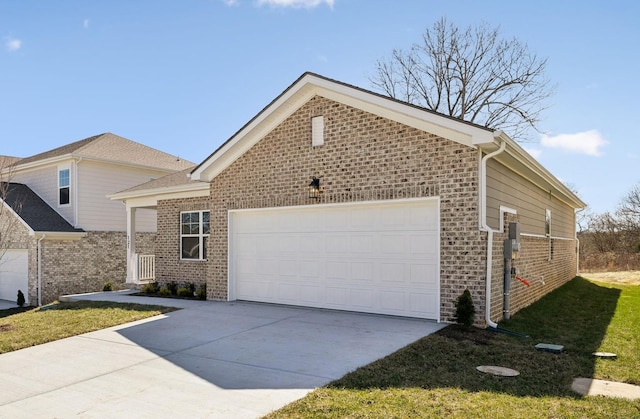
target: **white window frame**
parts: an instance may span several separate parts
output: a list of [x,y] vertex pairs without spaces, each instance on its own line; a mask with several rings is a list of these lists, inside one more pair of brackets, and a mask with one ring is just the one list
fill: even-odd
[[[71,205],[72,196],[71,195],[71,166],[61,166],[57,168],[57,202],[59,207],[67,207]],[[65,188],[68,189],[68,202],[63,204],[60,199],[60,191]],[[68,184],[65,186],[61,186],[61,173],[65,171],[69,172],[68,173]]]
[[545,212],[545,236],[550,238],[551,234],[551,209],[546,209]]
[[[206,261],[207,259],[204,254],[204,242],[210,235],[210,210],[195,210],[193,211],[181,211],[180,214],[179,224],[180,232],[180,261]],[[198,238],[198,257],[188,258],[183,257],[183,238]],[[198,216],[198,233],[183,233],[183,214],[192,214],[197,212]],[[203,224],[204,226],[203,217],[204,213],[209,214],[209,233],[204,233]]]

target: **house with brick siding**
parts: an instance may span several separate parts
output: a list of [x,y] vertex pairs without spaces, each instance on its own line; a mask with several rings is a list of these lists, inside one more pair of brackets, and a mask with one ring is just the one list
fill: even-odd
[[[98,291],[109,281],[117,288],[124,287],[126,275],[126,215],[120,202],[110,200],[107,195],[129,187],[192,167],[193,163],[110,133],[105,133],[59,147],[27,158],[3,157],[0,192],[0,232],[5,236],[0,239],[0,299],[16,301],[17,291],[21,289],[30,305],[48,304],[64,294]],[[153,250],[156,228],[156,210],[138,212],[138,233],[136,238],[139,248]]]
[[[504,132],[475,125],[312,73],[304,74],[196,167],[110,196],[125,203],[130,222],[140,207],[157,210],[157,236],[155,244],[155,281],[206,284],[210,300],[245,300],[451,321],[455,312],[455,300],[469,288],[477,311],[476,323],[491,326],[504,315],[516,312],[577,275],[577,242],[575,235],[575,211],[585,204]],[[137,223],[128,223],[128,282],[138,283],[136,241]]]

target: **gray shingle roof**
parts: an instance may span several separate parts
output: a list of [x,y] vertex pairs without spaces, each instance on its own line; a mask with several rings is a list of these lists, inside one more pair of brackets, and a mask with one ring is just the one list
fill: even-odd
[[182,171],[170,174],[164,176],[122,191],[120,192],[130,192],[142,190],[146,190],[176,186],[197,183],[203,183],[205,182],[191,180],[188,175],[195,166],[194,165]]
[[2,182],[0,185],[0,194],[6,193],[5,197],[0,196],[22,219],[32,230],[46,232],[83,232],[83,230],[75,228],[70,224],[58,213],[45,202],[34,192],[27,186],[23,184]]
[[116,135],[111,133],[103,133],[25,158],[17,162],[18,166],[25,164],[67,155],[125,163],[175,171],[185,169],[194,165],[194,163]]
[[21,160],[21,158],[19,157],[0,155],[0,169],[4,170],[5,169]]

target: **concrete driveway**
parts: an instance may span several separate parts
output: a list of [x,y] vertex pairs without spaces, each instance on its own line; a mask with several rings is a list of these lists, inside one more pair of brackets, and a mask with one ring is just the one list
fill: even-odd
[[122,293],[97,293],[73,298],[141,302],[179,306],[182,310],[145,320],[0,355],[0,417],[38,417],[47,418],[76,416],[85,418],[100,417],[217,417],[250,418],[262,416],[359,367],[382,357],[444,326],[430,321],[256,303],[171,300],[129,296]]

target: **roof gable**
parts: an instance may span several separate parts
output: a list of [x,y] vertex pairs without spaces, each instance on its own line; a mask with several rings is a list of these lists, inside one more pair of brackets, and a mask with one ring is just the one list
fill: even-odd
[[3,200],[22,220],[33,232],[53,232],[70,233],[83,232],[83,230],[75,228],[70,224],[58,213],[52,208],[27,186],[23,184],[2,182],[1,190],[6,191],[6,195]]
[[447,116],[379,94],[312,73],[305,73],[204,161],[194,169],[191,175],[193,179],[210,181],[265,136],[279,124],[316,95],[416,128],[471,147],[492,142],[497,133],[493,130]]

